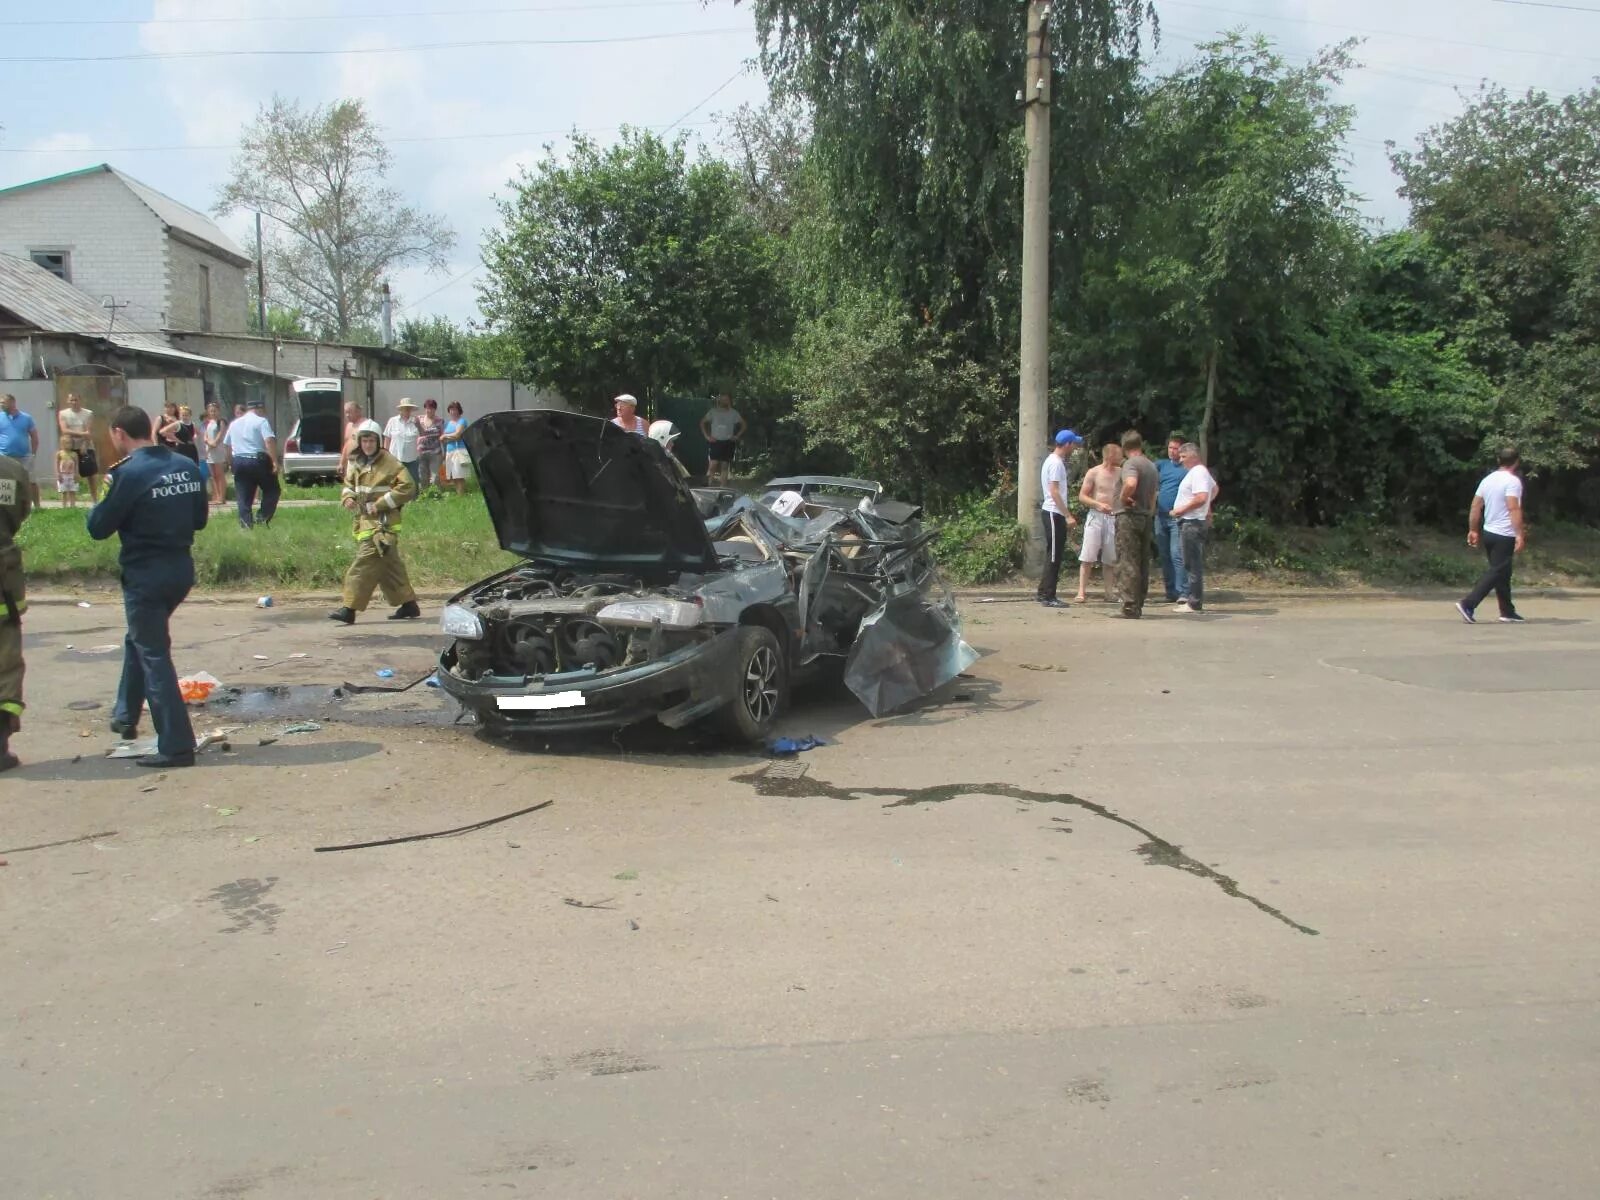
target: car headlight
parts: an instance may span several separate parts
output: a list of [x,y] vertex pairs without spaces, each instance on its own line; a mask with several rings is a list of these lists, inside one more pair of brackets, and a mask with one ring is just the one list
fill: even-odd
[[477,614],[466,608],[458,605],[446,605],[441,615],[441,629],[444,634],[461,639],[478,640],[484,637],[484,626]]
[[615,602],[602,608],[595,618],[601,623],[628,627],[651,628],[658,622],[664,629],[687,629],[699,626],[703,620],[703,609],[698,605],[686,602],[661,599],[634,599]]

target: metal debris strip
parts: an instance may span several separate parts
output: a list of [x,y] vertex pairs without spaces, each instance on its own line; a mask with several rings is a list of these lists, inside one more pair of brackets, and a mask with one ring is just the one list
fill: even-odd
[[319,853],[352,850],[385,846],[417,841],[452,837],[489,827],[554,805],[554,800],[549,800],[507,814],[471,824],[446,830],[350,844],[316,847],[313,851]]
[[62,840],[24,846],[0,849],[0,854],[14,854],[82,843],[117,836],[119,831],[105,831]]
[[809,765],[794,759],[785,759],[773,762],[763,773],[767,776],[773,778],[793,780],[802,778],[809,769]]

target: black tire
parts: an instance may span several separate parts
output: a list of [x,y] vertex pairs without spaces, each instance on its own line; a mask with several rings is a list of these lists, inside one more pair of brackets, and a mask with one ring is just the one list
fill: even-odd
[[777,637],[764,626],[751,625],[740,628],[732,682],[735,699],[716,713],[714,719],[723,734],[731,740],[746,743],[763,743],[770,735],[778,717],[786,707],[788,695],[788,668]]

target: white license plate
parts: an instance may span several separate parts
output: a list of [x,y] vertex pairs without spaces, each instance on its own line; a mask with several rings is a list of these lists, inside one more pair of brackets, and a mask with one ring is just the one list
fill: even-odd
[[586,699],[583,693],[575,691],[568,691],[544,695],[522,696],[506,696],[496,697],[497,708],[503,711],[528,710],[547,710],[585,706]]

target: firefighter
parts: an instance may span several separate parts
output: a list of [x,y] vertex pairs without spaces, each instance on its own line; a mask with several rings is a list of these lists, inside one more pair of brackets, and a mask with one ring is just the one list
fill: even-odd
[[680,434],[673,422],[664,419],[653,422],[648,429],[648,436],[662,447],[675,468],[679,479],[687,479],[690,473],[676,456],[674,446]]
[[150,417],[142,409],[126,405],[111,419],[110,436],[113,446],[126,457],[108,471],[109,486],[87,518],[88,532],[95,541],[120,536],[119,560],[127,625],[122,674],[112,715],[111,731],[124,739],[133,740],[144,707],[148,704],[157,735],[157,753],[136,759],[139,767],[191,767],[195,760],[195,739],[171,656],[170,619],[195,583],[192,547],[195,533],[207,525],[210,504],[196,463],[155,443]]
[[382,448],[382,432],[376,421],[365,420],[356,428],[355,446],[346,469],[342,499],[345,508],[356,514],[354,530],[359,549],[344,579],[342,606],[328,614],[330,619],[347,625],[354,624],[357,612],[365,610],[375,588],[381,588],[386,603],[399,605],[389,620],[415,618],[422,615],[398,546],[402,507],[417,495],[417,487],[405,465]]
[[20,729],[23,704],[24,662],[22,652],[21,616],[27,610],[21,554],[14,541],[19,528],[31,511],[31,482],[21,460],[0,455],[0,772],[16,767],[20,762],[9,750],[10,737]]

